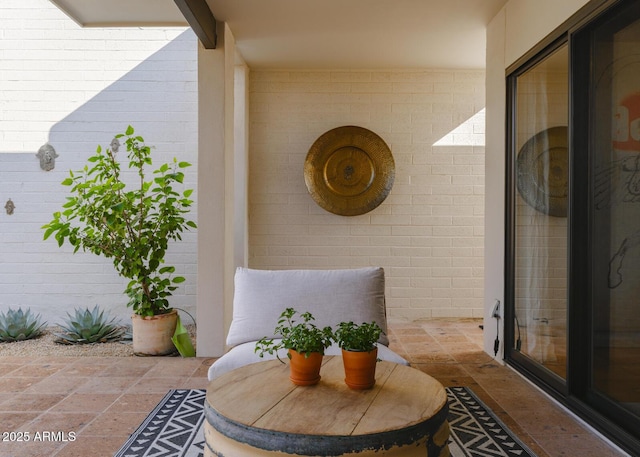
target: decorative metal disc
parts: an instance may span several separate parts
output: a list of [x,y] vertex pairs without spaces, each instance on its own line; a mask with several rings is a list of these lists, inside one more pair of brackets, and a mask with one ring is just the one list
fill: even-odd
[[558,126],[542,131],[530,138],[523,146],[519,152],[517,160],[517,189],[525,202],[540,212],[557,217],[567,217],[568,181],[569,176],[568,161],[568,151],[567,147],[568,139],[567,126]]
[[312,145],[307,155],[304,167],[305,182],[311,196],[318,205],[328,211],[338,215],[351,216],[367,213],[381,204],[390,192],[393,185],[395,173],[395,164],[389,147],[377,134],[365,128],[354,126],[344,126],[330,130],[319,137]]

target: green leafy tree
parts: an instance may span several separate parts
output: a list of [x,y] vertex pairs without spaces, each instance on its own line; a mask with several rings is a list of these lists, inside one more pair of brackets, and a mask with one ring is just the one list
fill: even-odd
[[[183,183],[184,175],[183,170],[191,165],[186,162],[179,162],[174,158],[172,163],[162,165],[153,172],[153,179],[146,179],[146,168],[152,166],[151,149],[140,136],[135,136],[133,127],[128,126],[125,133],[117,135],[109,148],[104,151],[99,147],[82,170],[72,172],[61,184],[70,187],[71,196],[63,206],[63,211],[54,213],[51,221],[43,226],[45,240],[53,235],[61,247],[66,240],[75,248],[74,253],[80,249],[111,259],[118,274],[130,280],[124,292],[129,296],[128,306],[132,307],[135,313],[146,317],[171,311],[168,298],[186,278],[172,275],[176,267],[163,264],[170,240],[180,240],[183,232],[189,228],[197,228],[196,223],[185,218],[193,202],[190,198],[193,190],[185,190],[180,193],[173,186]],[[122,137],[126,146],[129,167],[137,172],[137,185],[129,186],[124,181],[117,155],[119,141]]]

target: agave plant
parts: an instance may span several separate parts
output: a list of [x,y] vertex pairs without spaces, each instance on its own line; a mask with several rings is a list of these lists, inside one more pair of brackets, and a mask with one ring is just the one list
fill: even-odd
[[41,322],[41,315],[31,313],[29,308],[24,313],[21,307],[16,310],[10,308],[6,314],[0,311],[0,341],[5,342],[12,342],[25,340],[35,338],[41,335],[46,323]]
[[92,310],[76,308],[74,317],[68,313],[65,324],[61,325],[64,333],[54,333],[58,338],[56,342],[62,344],[79,344],[102,343],[110,342],[120,340],[126,331],[123,327],[118,325],[115,318],[111,318],[110,314],[100,310],[97,304]]

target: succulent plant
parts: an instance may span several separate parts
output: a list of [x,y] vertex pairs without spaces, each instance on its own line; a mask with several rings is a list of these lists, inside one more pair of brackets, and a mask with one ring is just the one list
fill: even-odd
[[125,332],[125,328],[117,324],[116,318],[111,318],[110,314],[100,310],[97,304],[92,310],[76,308],[74,317],[67,312],[68,318],[62,326],[64,333],[55,333],[56,339],[56,343],[63,344],[83,344],[112,342],[122,339]]
[[21,307],[17,310],[9,308],[7,313],[0,312],[0,341],[5,342],[12,342],[25,340],[35,338],[41,335],[46,323],[40,321],[42,316],[34,314],[28,309],[24,313]]

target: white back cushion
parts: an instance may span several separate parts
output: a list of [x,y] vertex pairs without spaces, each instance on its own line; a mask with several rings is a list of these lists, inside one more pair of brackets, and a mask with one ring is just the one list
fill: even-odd
[[[235,276],[235,288],[232,321],[226,343],[231,346],[258,340],[263,337],[275,337],[274,332],[280,314],[287,308],[294,308],[300,313],[311,312],[315,318],[314,324],[320,328],[327,326],[336,327],[341,321],[352,321],[357,324],[376,321],[385,332],[378,342],[388,346],[386,314],[384,294],[385,286],[383,269],[378,267],[367,268],[339,270],[258,270],[243,268],[237,268]],[[298,321],[302,320],[296,315]]]

